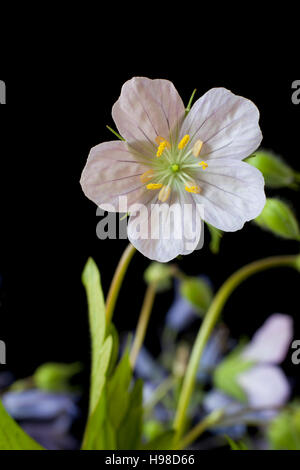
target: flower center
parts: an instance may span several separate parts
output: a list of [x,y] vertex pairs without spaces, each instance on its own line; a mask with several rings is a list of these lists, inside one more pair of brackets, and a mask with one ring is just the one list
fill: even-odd
[[156,156],[149,164],[150,169],[143,174],[140,178],[142,183],[145,184],[148,190],[159,190],[158,199],[162,202],[166,202],[169,198],[172,191],[186,191],[190,193],[199,194],[202,189],[197,185],[196,180],[200,170],[199,166],[204,170],[209,166],[205,161],[197,162],[203,146],[202,140],[197,140],[192,147],[190,144],[190,135],[185,135],[178,144],[171,143],[161,136],[156,137],[157,149]]

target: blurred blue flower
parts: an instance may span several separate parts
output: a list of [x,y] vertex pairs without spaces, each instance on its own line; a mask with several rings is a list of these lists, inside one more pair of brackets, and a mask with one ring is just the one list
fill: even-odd
[[5,393],[2,397],[3,404],[7,411],[22,427],[27,433],[44,447],[50,450],[70,450],[78,448],[77,440],[70,435],[71,427],[75,419],[80,414],[76,403],[77,399],[75,395],[44,392],[36,389],[22,391]]
[[180,293],[180,281],[176,280],[175,283],[175,293],[174,300],[166,316],[166,326],[178,332],[179,332],[189,327],[195,320],[199,319],[199,315],[196,311],[192,304],[182,297]]

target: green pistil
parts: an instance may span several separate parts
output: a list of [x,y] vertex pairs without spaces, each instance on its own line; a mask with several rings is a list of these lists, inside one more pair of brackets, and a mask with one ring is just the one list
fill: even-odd
[[177,173],[179,170],[179,165],[175,164],[174,163],[171,167],[172,171],[175,173]]

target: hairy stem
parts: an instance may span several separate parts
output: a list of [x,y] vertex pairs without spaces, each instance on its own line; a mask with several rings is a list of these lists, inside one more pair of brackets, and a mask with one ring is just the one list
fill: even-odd
[[107,297],[106,304],[106,318],[108,324],[111,321],[120,289],[125,275],[130,262],[136,250],[132,244],[129,244],[125,250],[120,260],[114,275]]
[[135,336],[132,348],[130,355],[130,361],[133,370],[135,365],[139,353],[145,338],[146,332],[148,326],[151,313],[155,297],[156,292],[156,288],[155,284],[150,284],[147,289],[139,318]]

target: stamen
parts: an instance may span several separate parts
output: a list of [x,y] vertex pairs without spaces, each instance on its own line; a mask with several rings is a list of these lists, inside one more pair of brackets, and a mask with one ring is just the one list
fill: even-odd
[[156,154],[157,157],[161,157],[161,156],[165,149],[168,145],[168,142],[166,141],[164,141],[160,143]]
[[190,136],[189,135],[185,135],[178,145],[178,149],[182,150],[187,144],[189,142],[190,138]]
[[166,142],[167,143],[167,147],[170,148],[171,148],[171,146],[169,142],[164,138],[160,136],[158,136],[155,138],[155,142],[156,142],[158,146],[163,142]]
[[193,148],[193,154],[195,157],[199,157],[201,151],[203,146],[203,141],[199,140],[197,140],[194,145]]
[[199,163],[199,167],[200,165],[204,171],[205,170],[208,168],[208,163],[207,163],[203,161]]
[[187,192],[196,194],[200,194],[201,192],[201,188],[198,186],[186,186],[185,189]]
[[147,183],[149,181],[153,178],[154,174],[154,171],[151,169],[147,171],[140,176],[140,179],[143,184]]
[[158,198],[161,202],[165,202],[169,199],[171,191],[171,188],[168,186],[163,186],[159,193]]
[[146,186],[148,188],[146,189],[152,190],[161,189],[163,185],[160,183],[151,183]]

